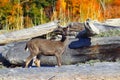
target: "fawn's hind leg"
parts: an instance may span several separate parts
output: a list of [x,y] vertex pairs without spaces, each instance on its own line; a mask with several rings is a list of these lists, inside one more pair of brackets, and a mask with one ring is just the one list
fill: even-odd
[[34,57],[36,56],[31,54],[30,55],[26,60],[25,67],[27,68],[30,62],[33,58]]
[[36,58],[36,60],[34,62],[37,67],[40,67],[40,60]]
[[36,60],[34,62],[37,67],[40,67],[40,59],[41,55],[37,55]]

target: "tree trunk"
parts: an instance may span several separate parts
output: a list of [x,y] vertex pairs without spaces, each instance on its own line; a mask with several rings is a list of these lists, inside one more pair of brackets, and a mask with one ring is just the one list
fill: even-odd
[[52,22],[51,22],[44,24],[33,27],[32,28],[24,29],[17,31],[7,33],[3,34],[0,35],[0,44],[4,44],[16,41],[20,40],[18,41],[28,39],[34,37],[49,33],[50,32],[51,32],[57,27],[58,23],[58,21],[54,21]]

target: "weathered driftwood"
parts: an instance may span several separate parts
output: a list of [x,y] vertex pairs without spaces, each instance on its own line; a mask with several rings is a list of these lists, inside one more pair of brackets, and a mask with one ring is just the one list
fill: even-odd
[[[78,37],[80,39],[70,39],[70,43],[69,41],[68,46],[65,51],[62,58],[62,64],[69,64],[81,62],[85,62],[85,61],[94,59],[98,59],[102,61],[103,60],[112,61],[119,60],[120,55],[119,50],[120,52],[120,38],[119,36],[115,37],[105,37],[91,38],[87,38],[96,34],[99,34],[99,32],[106,31],[113,29],[120,29],[120,27],[115,26],[111,27],[113,26],[104,25],[99,23],[93,23],[90,21],[88,21],[84,24],[85,30],[81,31]],[[24,50],[26,42],[22,42],[18,43],[14,43],[12,45],[14,46],[9,46],[9,50],[8,47],[6,52],[6,50],[1,53],[5,54],[7,55],[4,55],[5,59],[9,61],[11,64],[15,64],[20,65],[24,63],[29,54],[29,52],[25,52],[25,50]],[[56,64],[56,60],[55,57],[49,56],[42,56],[41,59],[41,64],[46,65],[54,65]],[[45,30],[41,29],[44,31],[49,28],[46,28]],[[94,28],[97,28],[97,30],[93,29]],[[27,38],[30,37],[32,36],[27,36]],[[40,32],[39,30],[38,30],[37,28],[38,32]],[[41,33],[37,34],[39,35]],[[23,34],[22,34],[23,36],[25,35]],[[53,23],[55,24],[54,21]],[[31,28],[30,31],[31,33]],[[33,31],[32,34],[34,33]],[[90,27],[94,27],[92,28]]]
[[53,31],[57,26],[58,25],[58,21],[54,21],[52,22],[51,22],[44,24],[36,26],[32,28],[24,29],[17,31],[7,33],[3,34],[0,35],[0,44],[4,44],[16,41],[23,40],[38,36],[45,34],[46,34]]
[[[104,37],[102,38],[91,38],[90,42],[91,44],[87,46],[85,44],[85,47],[83,44],[87,43],[85,42],[79,42],[79,40],[74,39],[70,39],[70,43],[69,41],[68,46],[65,51],[63,55],[62,56],[62,63],[63,65],[68,64],[73,64],[81,62],[85,62],[89,60],[98,59],[101,61],[107,60],[105,61],[111,61],[120,60],[120,37]],[[25,50],[24,50],[26,42],[21,42],[17,43],[13,43],[15,44],[10,46],[8,45],[7,47],[9,46],[9,50],[7,49],[9,51],[4,52],[3,50],[2,55],[4,55],[5,59],[7,59],[11,64],[22,65],[23,65],[26,59],[29,55],[30,54],[29,52],[25,52]],[[52,56],[42,56],[41,59],[41,64],[44,65],[56,65],[56,58]],[[71,41],[73,44],[73,42],[77,42],[78,46],[79,45],[81,44],[79,43],[84,43],[82,44],[81,45],[84,47],[79,47],[76,49],[70,49],[69,46],[71,45]],[[72,45],[76,47],[76,46],[72,44]]]
[[[2,34],[0,36],[0,44],[4,44],[17,41],[23,40],[35,37],[40,36],[44,34],[46,34],[53,31],[57,26],[58,25],[58,21],[54,21],[44,24],[36,26],[35,27],[21,30],[8,33]],[[103,32],[113,29],[120,29],[120,27],[116,26],[112,26],[98,22],[90,21],[92,20],[88,20],[83,23],[75,22],[71,23],[68,25],[66,25],[70,27],[70,30],[71,32],[76,31],[78,32],[82,30],[84,31],[83,34],[80,35],[86,34],[85,35],[91,36],[101,33],[99,32]]]
[[[87,46],[85,45],[86,46],[82,45],[85,47],[79,47],[74,49],[70,49],[69,46],[68,46],[65,51],[62,57],[62,63],[65,64],[75,64],[81,62],[85,62],[89,60],[97,59],[101,61],[113,61],[120,60],[120,37],[105,37],[101,38],[91,38],[90,43],[91,41],[91,44]],[[52,61],[53,58],[51,58],[51,59],[45,56],[41,57],[41,63],[44,64],[51,64],[51,66],[54,62],[55,64],[54,60]],[[67,45],[70,45],[71,43],[72,42],[77,41],[77,40],[73,40],[71,41],[70,42],[70,44]],[[79,39],[78,41],[78,45],[80,43],[83,43],[81,42],[79,42]],[[82,42],[84,43],[85,44],[86,42]]]
[[85,29],[84,24],[83,22],[72,22],[67,25],[70,29],[69,28],[70,32],[79,32]]
[[[106,21],[102,22],[97,21],[88,19],[84,22],[72,22],[66,26],[70,27],[70,31],[81,32],[79,31],[85,30],[89,31],[90,29],[90,32],[96,32],[96,33],[103,32],[111,30],[118,29],[120,30],[120,19],[119,18],[117,19],[107,19]],[[98,30],[94,29],[97,28]],[[99,30],[99,32],[97,31]]]
[[120,26],[120,18],[117,18],[113,19],[107,19],[105,22],[104,20],[104,24],[115,26]]

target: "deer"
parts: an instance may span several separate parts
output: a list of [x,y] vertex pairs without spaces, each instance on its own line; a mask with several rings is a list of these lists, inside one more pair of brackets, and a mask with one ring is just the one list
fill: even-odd
[[63,27],[58,27],[55,31],[56,33],[62,36],[61,40],[57,41],[56,41],[45,39],[38,38],[32,39],[26,43],[26,45],[25,50],[29,50],[30,52],[30,54],[27,58],[25,63],[25,67],[27,68],[29,64],[34,57],[36,57],[36,60],[34,62],[37,67],[40,67],[40,58],[39,60],[40,55],[51,56],[55,56],[57,61],[57,64],[60,68],[61,64],[61,57],[65,50],[67,43],[68,40],[67,35],[69,29],[67,28],[69,27],[61,28]]

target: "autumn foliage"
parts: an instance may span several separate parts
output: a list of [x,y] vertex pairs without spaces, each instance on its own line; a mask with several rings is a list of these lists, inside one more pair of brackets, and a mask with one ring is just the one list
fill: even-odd
[[56,5],[57,15],[61,15],[62,12],[64,15],[65,17],[66,15],[66,19],[70,19],[72,21],[85,21],[87,18],[96,19],[102,20],[101,9],[101,7],[98,1],[96,0],[58,0]]
[[65,23],[76,21],[80,22],[84,22],[87,18],[91,18],[92,19],[101,21],[110,18],[119,18],[120,16],[120,0],[0,0],[0,29],[15,30],[17,30],[34,26],[34,25],[38,25],[46,22],[55,20],[56,19],[60,19],[62,22],[62,24],[67,24]]
[[120,0],[114,0],[110,3],[106,3],[106,9],[104,14],[106,19],[109,18],[120,18]]
[[[65,17],[66,15],[66,19],[70,19],[72,21],[84,21],[88,18],[99,20],[101,21],[109,18],[119,18],[120,16],[120,0],[58,0],[56,5],[57,15],[61,15],[61,11],[64,15]],[[104,9],[105,6],[105,11]]]

